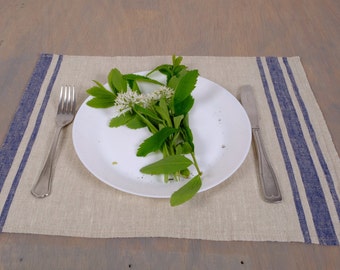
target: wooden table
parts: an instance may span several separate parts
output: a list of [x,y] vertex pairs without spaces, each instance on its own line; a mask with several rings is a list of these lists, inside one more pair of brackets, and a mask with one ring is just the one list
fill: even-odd
[[[340,152],[340,49],[340,5],[338,0],[312,0],[306,1],[284,0],[231,1],[215,0],[185,0],[181,1],[133,0],[98,1],[82,0],[16,0],[12,1],[0,0],[0,142],[4,139],[11,120],[40,53],[44,52],[77,55],[173,55],[254,56],[300,56],[313,91],[324,115],[338,152]],[[340,248],[292,243],[248,242],[219,242],[194,240],[149,238],[131,239],[89,239],[1,233],[0,238],[0,269],[194,269],[336,269],[340,264]]]

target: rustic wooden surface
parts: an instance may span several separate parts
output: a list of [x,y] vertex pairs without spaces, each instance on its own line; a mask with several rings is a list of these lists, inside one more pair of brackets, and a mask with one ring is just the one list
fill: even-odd
[[[310,84],[326,120],[338,153],[340,152],[340,15],[340,2],[336,0],[259,0],[255,1],[235,0],[181,0],[166,1],[156,0],[54,0],[0,0],[0,142],[4,137],[40,53],[44,52],[51,53],[79,55],[173,55],[256,56],[300,56]],[[337,269],[340,264],[340,247],[329,247],[291,243],[232,242],[221,242],[175,239],[142,238],[138,239],[89,239],[1,233],[0,238],[0,269],[187,269]]]

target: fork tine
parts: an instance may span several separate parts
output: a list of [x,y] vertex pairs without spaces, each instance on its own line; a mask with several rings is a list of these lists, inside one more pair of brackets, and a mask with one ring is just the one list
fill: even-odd
[[70,108],[69,112],[71,113],[73,112],[74,102],[74,87],[72,86],[70,86]]
[[57,114],[58,112],[58,114],[62,112],[63,106],[63,100],[64,92],[64,88],[62,85],[60,92],[58,107]]
[[73,103],[73,93],[72,88],[71,86],[67,86],[67,98],[66,109],[66,113],[72,113]]
[[72,92],[71,107],[71,113],[74,114],[75,112],[76,103],[75,92],[74,86],[72,86]]
[[65,113],[69,113],[70,112],[71,104],[72,106],[71,101],[71,87],[69,86],[67,86],[67,93],[66,93],[67,95],[65,107]]
[[68,88],[66,85],[64,88],[64,95],[62,109],[62,113],[63,113],[67,112],[68,96]]

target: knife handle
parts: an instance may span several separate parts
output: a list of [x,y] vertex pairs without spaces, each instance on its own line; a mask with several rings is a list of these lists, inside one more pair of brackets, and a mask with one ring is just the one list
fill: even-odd
[[268,159],[267,155],[263,146],[260,131],[258,128],[253,128],[252,130],[256,146],[259,162],[260,180],[263,196],[265,201],[273,203],[274,202],[278,202],[282,200],[281,192],[280,191],[277,180],[272,167]]

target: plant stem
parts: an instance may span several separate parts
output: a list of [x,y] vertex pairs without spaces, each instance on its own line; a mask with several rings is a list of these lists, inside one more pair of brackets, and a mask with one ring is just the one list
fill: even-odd
[[191,154],[193,161],[193,163],[196,169],[198,174],[201,175],[202,175],[202,173],[199,168],[196,158],[194,152],[189,153]]
[[149,120],[140,113],[134,110],[134,111],[142,120],[148,127],[152,133],[156,133],[158,130]]

